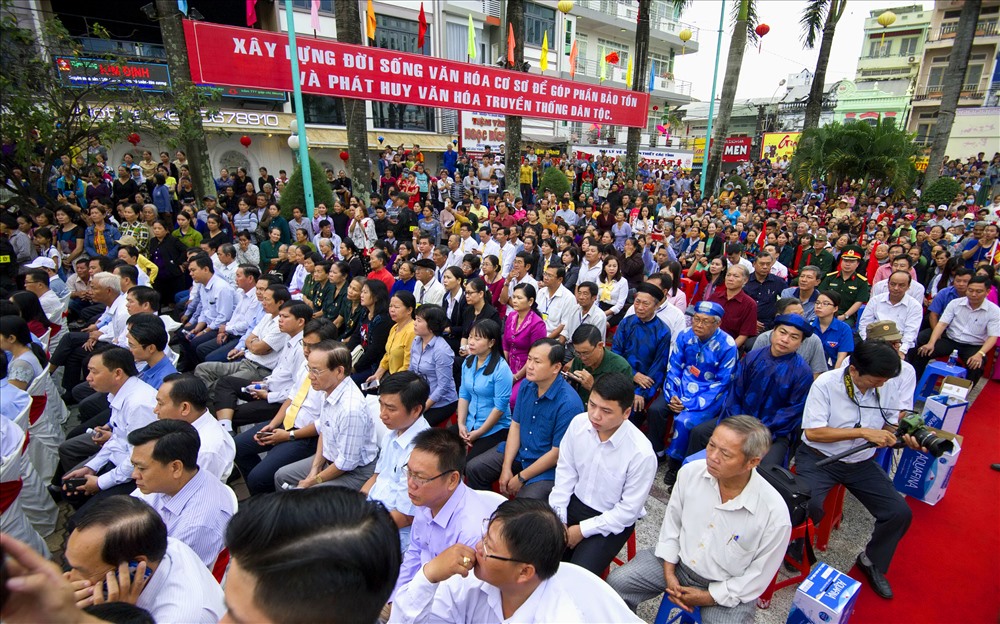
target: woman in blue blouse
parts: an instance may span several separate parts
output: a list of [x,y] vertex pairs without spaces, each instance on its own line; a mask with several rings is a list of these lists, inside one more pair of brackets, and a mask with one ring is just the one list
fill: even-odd
[[475,322],[471,329],[466,347],[469,354],[462,366],[458,405],[458,432],[469,447],[468,460],[493,448],[506,439],[511,420],[510,399],[513,377],[511,370],[503,356],[502,347],[502,332],[499,324],[489,318]]
[[414,338],[410,352],[409,369],[424,378],[430,387],[430,395],[425,405],[424,416],[431,426],[436,426],[456,413],[458,398],[452,369],[455,357],[452,349],[441,335],[448,322],[444,309],[440,305],[426,304],[418,307],[413,322]]
[[853,332],[850,326],[836,318],[840,303],[840,294],[834,291],[822,291],[814,304],[816,317],[811,322],[816,334],[820,337],[828,363],[831,368],[838,368],[847,356],[853,352],[854,346]]

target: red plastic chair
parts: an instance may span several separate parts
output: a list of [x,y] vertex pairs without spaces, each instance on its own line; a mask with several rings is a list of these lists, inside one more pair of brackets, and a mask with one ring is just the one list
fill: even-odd
[[808,550],[805,540],[812,540],[816,530],[810,518],[804,523],[793,527],[790,536],[790,543],[797,539],[802,540],[803,547],[800,561],[797,561],[786,554],[783,560],[795,568],[800,573],[779,582],[777,572],[767,588],[757,600],[757,607],[761,609],[769,608],[774,592],[789,586],[798,584],[806,579],[810,573],[811,567],[808,555]]
[[[634,529],[630,534],[626,544],[626,558],[624,562],[616,556],[613,560],[613,563],[618,566],[622,566],[636,557],[637,546],[635,531]],[[602,579],[606,579],[611,570],[609,565],[602,574]]]
[[826,552],[830,535],[833,529],[839,529],[843,518],[843,507],[846,490],[843,485],[837,484],[829,491],[824,504],[824,515],[818,526],[815,530],[815,544],[817,549]]

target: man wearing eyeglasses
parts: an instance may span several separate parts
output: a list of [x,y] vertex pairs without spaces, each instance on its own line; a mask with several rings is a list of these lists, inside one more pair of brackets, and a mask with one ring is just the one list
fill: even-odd
[[566,532],[562,523],[545,501],[532,499],[514,499],[502,503],[490,517],[475,548],[461,543],[453,545],[421,567],[409,583],[397,589],[389,623],[474,622],[478,624],[499,624],[503,622],[641,622],[609,586],[592,574],[573,564],[560,561],[566,546]]

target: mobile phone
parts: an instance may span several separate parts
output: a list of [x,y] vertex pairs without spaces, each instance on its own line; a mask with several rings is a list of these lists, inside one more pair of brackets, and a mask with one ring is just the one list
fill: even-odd
[[[133,560],[128,563],[129,576],[130,582],[134,582],[139,563],[139,562]],[[143,581],[147,581],[154,572],[149,568],[148,564],[143,576]],[[107,580],[102,585],[105,599],[108,599],[108,593]],[[120,588],[120,581],[119,586]]]
[[84,477],[78,477],[76,478],[68,478],[63,480],[63,484],[69,492],[76,493],[76,488],[86,485],[87,479]]
[[378,388],[380,384],[380,379],[375,379],[370,382],[366,382],[361,385],[361,390],[373,390]]
[[9,591],[7,587],[7,582],[9,578],[9,571],[7,565],[7,556],[5,551],[1,545],[0,548],[0,611],[4,607],[9,596]]

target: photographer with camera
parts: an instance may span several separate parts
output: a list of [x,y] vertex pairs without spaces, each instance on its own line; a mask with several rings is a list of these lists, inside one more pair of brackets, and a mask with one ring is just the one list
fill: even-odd
[[[896,428],[900,408],[886,404],[878,389],[900,374],[901,361],[894,347],[880,342],[863,342],[854,350],[849,367],[825,372],[816,379],[807,398],[802,419],[803,441],[796,454],[796,473],[811,487],[810,516],[817,525],[823,515],[825,498],[832,487],[842,483],[876,519],[872,536],[865,550],[857,557],[857,564],[879,596],[889,599],[893,594],[885,575],[897,546],[910,525],[912,515],[909,506],[895,489],[887,475],[874,459],[876,448],[894,447],[898,442]],[[920,444],[910,435],[902,435],[902,441],[911,448],[921,450]],[[825,458],[856,449],[854,453],[828,463],[822,462]]]

